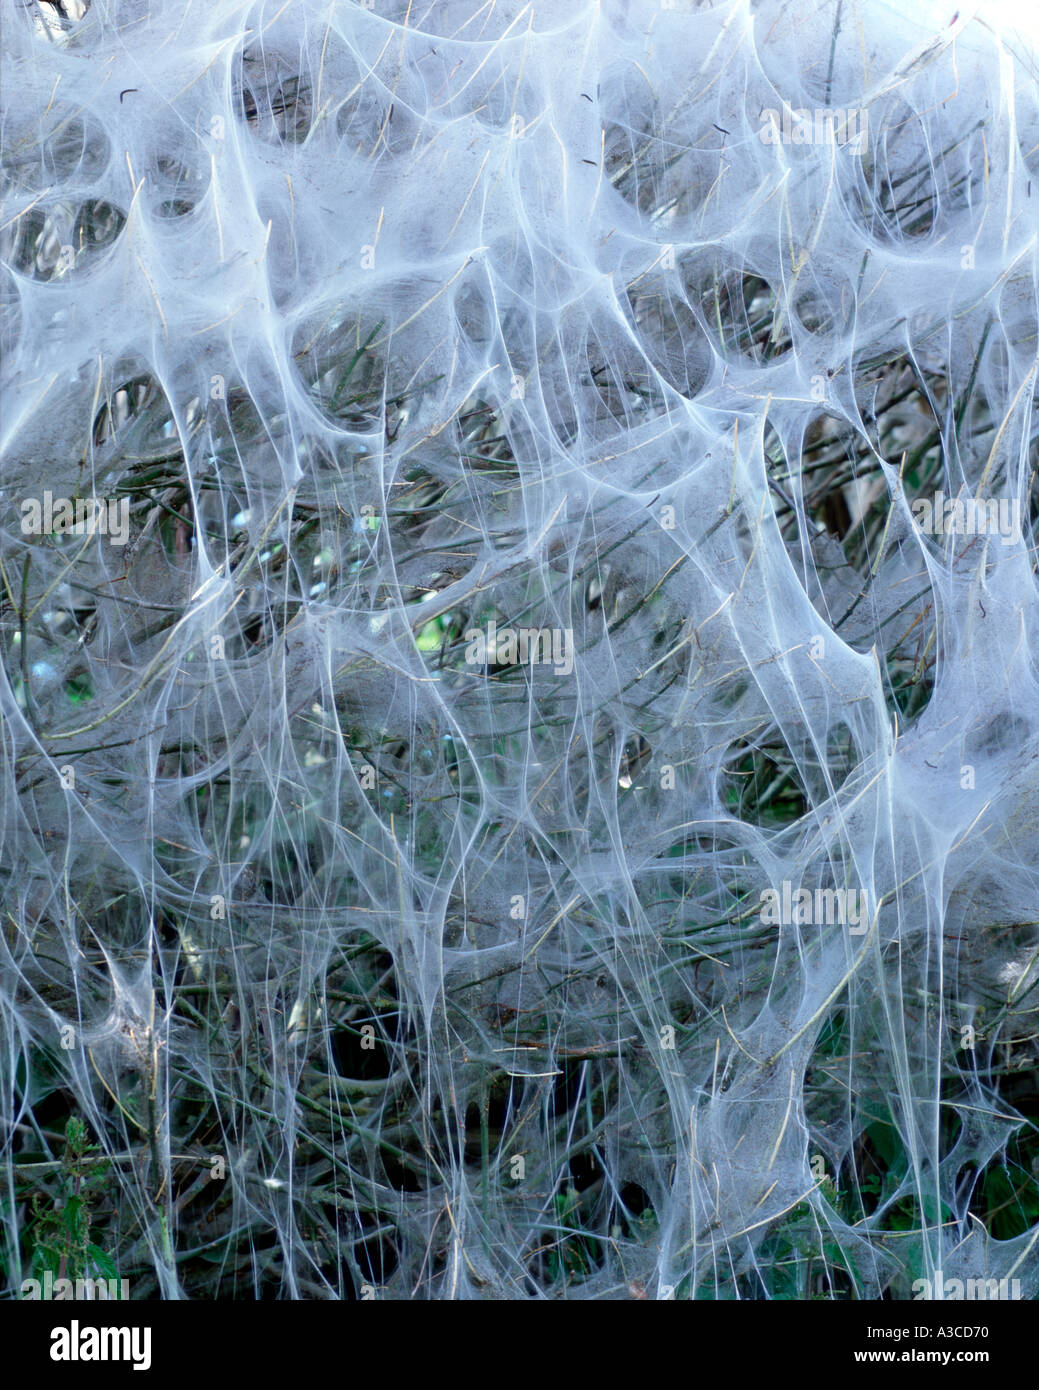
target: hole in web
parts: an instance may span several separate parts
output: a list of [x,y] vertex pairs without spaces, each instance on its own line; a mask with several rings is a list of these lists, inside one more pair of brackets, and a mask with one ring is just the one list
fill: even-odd
[[88,272],[118,237],[127,219],[121,210],[105,200],[92,199],[79,205],[61,202],[38,204],[8,226],[0,238],[0,253],[15,271],[39,281],[50,282]]
[[308,80],[284,60],[268,52],[245,51],[239,61],[239,75],[236,81],[235,105],[238,116],[259,139],[271,144],[294,144],[305,140],[311,128],[313,117],[311,92]]
[[770,283],[760,275],[748,271],[719,270],[690,290],[691,302],[698,303],[705,327],[715,340],[723,357],[728,358],[737,353],[757,363],[763,363],[781,356],[791,349],[791,340],[782,300]]
[[796,759],[784,743],[754,742],[741,738],[732,745],[726,758],[722,797],[723,804],[732,815],[759,825],[782,825],[795,822],[806,814],[808,803],[807,793]]

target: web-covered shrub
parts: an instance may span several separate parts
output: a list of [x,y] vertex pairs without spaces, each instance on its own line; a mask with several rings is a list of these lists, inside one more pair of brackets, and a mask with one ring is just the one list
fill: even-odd
[[921,1280],[1016,1279],[1025,1298],[1037,1293],[1037,1007],[1039,799],[1035,538],[1039,93],[1034,49],[966,8],[728,3],[196,3],[94,2],[8,11],[2,89],[0,611],[0,1042],[6,1286],[33,1270],[32,1196],[76,1114],[111,1161],[91,1237],[142,1297],[616,1298],[912,1297]]

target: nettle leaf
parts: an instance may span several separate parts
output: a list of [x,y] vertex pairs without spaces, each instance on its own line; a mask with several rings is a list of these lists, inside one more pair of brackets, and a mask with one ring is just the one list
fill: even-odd
[[113,1259],[96,1245],[90,1243],[86,1248],[86,1252],[96,1271],[107,1279],[116,1281],[119,1277],[117,1267]]

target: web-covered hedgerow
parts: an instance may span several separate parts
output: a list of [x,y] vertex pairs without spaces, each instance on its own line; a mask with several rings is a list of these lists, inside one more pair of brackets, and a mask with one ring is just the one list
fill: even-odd
[[[81,2],[11,7],[4,21],[0,251],[0,1204],[6,1296],[43,1271],[126,1276],[137,1298],[912,1298],[926,1280],[1006,1279],[1034,1298],[1039,1274],[1037,1027],[1039,744],[1035,528],[1039,90],[1034,46],[978,7],[660,1]],[[89,1227],[57,1237],[48,1214],[77,1180],[89,1181]]]

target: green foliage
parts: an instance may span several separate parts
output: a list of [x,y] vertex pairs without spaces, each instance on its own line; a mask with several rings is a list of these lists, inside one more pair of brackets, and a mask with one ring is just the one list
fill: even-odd
[[547,1251],[547,1268],[548,1278],[551,1283],[578,1281],[587,1277],[595,1267],[592,1243],[582,1232],[579,1224],[581,1201],[580,1194],[571,1186],[564,1191],[556,1194],[553,1204],[556,1221],[561,1232],[559,1238]]
[[99,1146],[89,1143],[87,1126],[78,1117],[71,1117],[66,1124],[64,1151],[57,1183],[57,1196],[38,1192],[33,1194],[30,1233],[33,1245],[33,1277],[40,1280],[47,1271],[56,1279],[67,1278],[72,1280],[99,1277],[109,1280],[118,1280],[118,1272],[114,1262],[91,1238],[95,1209],[107,1191],[109,1162],[95,1157]]
[[1010,1162],[994,1162],[986,1170],[979,1184],[979,1193],[975,1197],[983,1213],[983,1219],[993,1237],[1000,1240],[1012,1239],[1029,1230],[1039,1219],[1039,1183],[1018,1165]]

